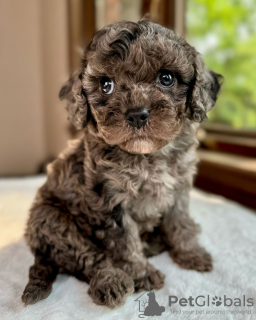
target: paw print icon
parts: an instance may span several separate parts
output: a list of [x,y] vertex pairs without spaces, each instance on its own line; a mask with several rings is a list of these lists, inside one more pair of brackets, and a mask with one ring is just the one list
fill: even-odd
[[212,304],[217,306],[217,307],[221,305],[222,304],[221,299],[221,297],[216,297],[218,296],[213,297],[212,301],[213,299]]

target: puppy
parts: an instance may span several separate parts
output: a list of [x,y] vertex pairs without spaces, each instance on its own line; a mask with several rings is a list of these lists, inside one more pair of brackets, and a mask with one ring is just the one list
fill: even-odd
[[124,304],[128,295],[143,290],[149,291],[162,288],[165,276],[148,262],[147,257],[168,250],[172,258],[180,267],[204,272],[212,269],[212,257],[198,244],[197,237],[199,229],[189,215],[189,195],[197,162],[196,149],[198,145],[196,134],[198,123],[208,118],[206,113],[214,107],[220,87],[221,76],[210,70],[205,66],[201,55],[182,38],[171,31],[144,18],[137,23],[122,21],[105,27],[96,34],[85,51],[80,67],[62,88],[59,95],[61,99],[66,99],[69,119],[78,129],[84,129],[84,138],[73,142],[47,169],[47,181],[39,190],[31,210],[25,236],[27,242],[35,256],[35,261],[29,272],[29,280],[22,297],[24,304],[32,304],[48,296],[58,273],[67,273],[89,283],[89,294],[95,303],[113,308]]

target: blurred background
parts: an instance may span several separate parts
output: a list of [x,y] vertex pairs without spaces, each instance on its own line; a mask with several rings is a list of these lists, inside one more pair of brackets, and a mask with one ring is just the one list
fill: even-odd
[[208,67],[225,76],[225,81],[216,108],[209,113],[209,120],[202,125],[198,133],[201,146],[198,152],[201,162],[195,185],[204,190],[222,195],[256,209],[256,23],[256,0],[223,0],[219,1],[205,0],[53,0],[0,0],[0,176],[11,177],[33,175],[44,171],[45,165],[54,158],[66,145],[67,140],[74,138],[77,134],[66,119],[65,103],[58,100],[58,93],[61,86],[68,78],[70,73],[78,67],[82,50],[89,42],[94,33],[105,25],[121,19],[137,21],[146,13],[150,12],[152,20],[174,30],[185,38],[203,54]]

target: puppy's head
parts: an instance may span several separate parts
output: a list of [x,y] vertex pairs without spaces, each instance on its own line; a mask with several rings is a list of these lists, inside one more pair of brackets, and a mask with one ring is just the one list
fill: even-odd
[[99,31],[94,37],[86,50],[81,63],[81,69],[71,76],[70,80],[62,87],[59,98],[68,100],[69,120],[78,128],[84,128],[89,120],[93,118],[99,132],[105,142],[111,145],[117,145],[127,152],[141,154],[151,153],[161,148],[171,141],[181,133],[186,117],[199,123],[207,118],[206,113],[214,107],[219,89],[221,76],[206,68],[201,55],[182,38],[178,36],[172,31],[143,18],[137,23],[122,21],[108,26]]

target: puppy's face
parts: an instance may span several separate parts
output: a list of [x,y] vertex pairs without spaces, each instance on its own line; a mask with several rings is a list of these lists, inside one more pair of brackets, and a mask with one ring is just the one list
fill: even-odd
[[[138,23],[121,22],[106,27],[96,34],[86,51],[82,64],[81,71],[70,80],[69,84],[63,87],[60,96],[68,99],[73,106],[69,104],[68,108],[74,116],[79,117],[80,127],[85,125],[88,120],[88,108],[97,125],[98,130],[105,142],[111,145],[117,145],[128,153],[143,154],[151,153],[161,148],[178,136],[182,130],[185,119],[189,117],[196,121],[202,121],[206,112],[207,105],[215,103],[216,97],[219,87],[216,74],[206,69],[203,62],[198,61],[198,53],[182,39],[169,30],[146,20],[142,20]],[[193,111],[193,91],[197,81],[196,77],[200,77],[197,73],[201,67],[207,79],[208,83],[201,83],[202,87],[199,91],[206,88],[209,92],[208,101],[204,107],[200,101],[199,106],[195,105]],[[76,109],[74,114],[74,104],[76,104]],[[70,90],[74,96],[70,97]],[[79,111],[84,117],[79,116]]]

